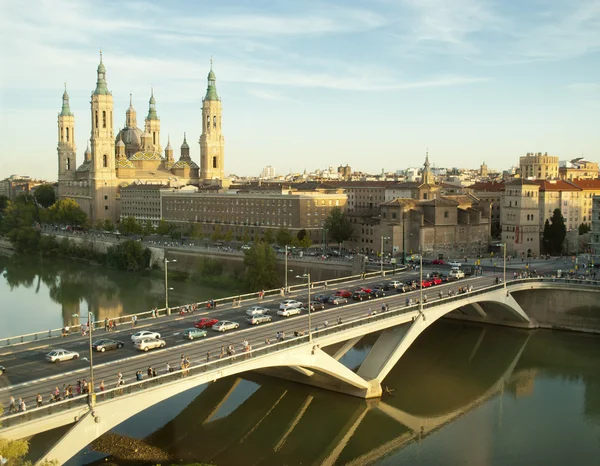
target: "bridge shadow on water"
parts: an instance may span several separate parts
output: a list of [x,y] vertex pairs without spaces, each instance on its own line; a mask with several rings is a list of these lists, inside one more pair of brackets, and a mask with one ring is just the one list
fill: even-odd
[[[439,321],[421,335],[385,379],[383,385],[388,389],[381,400],[366,401],[255,373],[222,379],[163,402],[130,419],[112,432],[133,436],[171,456],[172,463],[207,462],[221,466],[254,465],[357,465],[372,464],[426,438],[470,412],[498,397],[500,393],[515,397],[527,392],[539,372],[556,370],[546,358],[539,356],[547,346],[547,331],[531,331]],[[376,339],[376,335],[364,337],[342,360],[351,368],[358,366]],[[35,436],[32,442],[32,456],[46,449],[66,431],[67,427]],[[102,457],[112,452],[97,453],[88,448],[73,458],[68,464],[104,464]],[[114,463],[121,465],[155,464],[159,461],[134,461],[115,456]],[[598,416],[600,403],[594,399],[586,406]],[[589,383],[599,382],[590,359]],[[575,345],[564,349],[571,357],[578,351]],[[559,348],[550,357],[561,358]],[[527,348],[531,345],[537,350],[530,353]]]

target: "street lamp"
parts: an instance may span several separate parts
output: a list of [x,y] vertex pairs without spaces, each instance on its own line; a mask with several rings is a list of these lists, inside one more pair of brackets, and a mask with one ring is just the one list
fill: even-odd
[[169,307],[168,296],[168,291],[173,289],[168,287],[168,263],[171,262],[177,262],[177,260],[176,259],[168,260],[165,256],[164,260],[165,280],[165,307],[167,315],[171,315],[171,312]]
[[284,289],[286,294],[288,291],[288,245],[285,245],[285,289]]
[[383,278],[384,275],[383,268],[383,264],[384,250],[383,252],[384,246],[384,240],[389,240],[390,238],[391,237],[387,237],[381,236],[381,240],[380,257],[380,271]]
[[311,277],[310,273],[306,273],[302,275],[297,275],[296,278],[305,278],[307,279],[308,291],[308,300],[307,304],[308,308],[308,322],[309,342],[313,343],[312,342],[312,332],[311,309]]
[[423,311],[423,269],[422,252],[422,248],[419,248],[420,264],[420,304],[419,309],[420,307],[420,313],[425,321],[425,317]]
[[503,243],[503,277],[504,289],[506,289],[506,248],[507,244],[505,243]]
[[95,403],[94,384],[93,359],[92,337],[93,323],[93,313],[88,311],[89,343],[89,356],[90,368],[89,401],[90,407],[94,407]]

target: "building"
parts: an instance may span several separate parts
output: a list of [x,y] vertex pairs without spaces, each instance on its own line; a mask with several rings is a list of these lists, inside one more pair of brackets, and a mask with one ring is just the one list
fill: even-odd
[[479,177],[483,179],[488,178],[488,167],[484,161],[483,163],[480,167],[479,172]]
[[593,256],[600,256],[600,195],[592,196],[592,218],[590,236],[590,246]]
[[567,162],[561,162],[559,168],[559,178],[563,180],[590,179],[597,179],[599,167],[597,162],[592,162],[585,160],[582,158],[578,158]]
[[475,195],[479,200],[491,203],[491,234],[492,238],[499,238],[501,233],[501,217],[502,199],[505,187],[504,182],[480,182],[469,186],[468,191]]
[[506,253],[513,257],[535,257],[540,255],[540,221],[539,192],[540,186],[532,181],[521,179],[506,183],[501,211],[502,218],[501,225],[502,229],[501,236],[502,243],[506,244]]
[[29,194],[33,192],[37,186],[48,183],[44,181],[32,179],[30,176],[22,175],[12,175],[9,177],[0,181],[0,196],[5,196],[11,200],[14,201],[16,197],[22,194]]
[[156,100],[152,89],[143,131],[137,127],[137,114],[130,94],[130,105],[126,112],[126,124],[115,137],[113,119],[113,97],[106,80],[106,68],[100,55],[96,87],[91,96],[91,136],[81,164],[77,165],[75,138],[75,115],[71,112],[68,94],[66,88],[63,95],[62,110],[58,117],[58,194],[60,198],[73,198],[93,221],[108,219],[116,224],[121,215],[120,191],[131,183],[156,183],[174,187],[187,185],[220,184],[224,183],[224,138],[222,132],[222,115],[221,100],[216,91],[216,77],[211,65],[206,94],[202,102],[202,126],[200,138],[200,166],[196,164],[189,155],[189,146],[184,134],[180,158],[176,162],[169,139],[163,153],[161,142],[161,122],[157,112]]
[[352,171],[350,166],[348,165],[344,166],[340,165],[337,170],[338,173],[340,178],[345,180],[349,180],[350,179],[352,175]]
[[524,156],[520,157],[520,170],[521,178],[526,179],[557,179],[559,176],[559,158],[554,156],[549,156],[547,152],[543,154],[541,153],[528,153]]
[[273,167],[269,165],[269,166],[264,167],[259,178],[267,180],[273,179],[276,176],[274,167]]

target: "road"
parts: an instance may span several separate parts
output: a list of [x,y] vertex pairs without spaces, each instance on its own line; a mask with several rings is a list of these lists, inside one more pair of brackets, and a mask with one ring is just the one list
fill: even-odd
[[[103,380],[107,389],[116,386],[116,373],[121,371],[126,382],[135,380],[136,371],[141,370],[146,378],[146,371],[150,365],[160,374],[165,372],[167,361],[177,371],[182,354],[190,358],[192,366],[205,362],[208,350],[211,360],[218,359],[222,346],[233,345],[238,353],[242,350],[242,342],[245,338],[254,348],[264,345],[266,337],[275,342],[275,334],[283,330],[289,339],[295,330],[308,330],[308,316],[304,311],[300,316],[281,317],[276,314],[281,297],[264,299],[261,304],[272,310],[273,322],[252,327],[245,322],[245,311],[252,303],[247,303],[239,309],[224,306],[209,313],[204,311],[184,316],[174,316],[140,321],[136,328],[123,325],[113,332],[94,331],[94,339],[107,336],[125,342],[125,348],[93,354],[95,387]],[[20,346],[0,353],[1,364],[7,367],[7,372],[0,379],[0,398],[7,409],[9,396],[21,397],[26,401],[28,408],[33,408],[36,395],[40,393],[46,403],[56,386],[62,391],[63,384],[75,384],[78,379],[89,379],[89,362],[88,339],[80,336],[71,336],[64,339],[57,339]],[[344,321],[365,317],[370,310],[379,311],[384,302],[391,308],[403,307],[407,297],[418,298],[420,292],[400,293],[390,289],[385,297],[361,302],[351,302],[341,306],[326,305],[326,309],[312,313],[312,328],[323,326],[326,319],[332,326],[339,316]],[[191,341],[182,339],[182,330],[192,327],[195,320],[206,315],[219,319],[231,320],[240,323],[239,329],[224,333],[208,330],[207,338]],[[496,276],[489,274],[479,277],[473,277],[424,289],[430,301],[437,299],[440,290],[447,296],[448,291],[466,285],[473,285],[473,290],[493,284]],[[168,345],[165,349],[154,350],[146,353],[135,350],[130,340],[130,335],[141,329],[145,329],[159,332]],[[44,355],[56,347],[80,352],[80,359],[53,364],[45,361]],[[347,284],[346,288],[352,290],[359,284],[363,285],[383,282],[381,278]],[[404,281],[419,277],[414,272],[395,275],[393,279]],[[306,299],[307,291],[303,291],[285,297]],[[314,290],[313,296],[323,290]]]

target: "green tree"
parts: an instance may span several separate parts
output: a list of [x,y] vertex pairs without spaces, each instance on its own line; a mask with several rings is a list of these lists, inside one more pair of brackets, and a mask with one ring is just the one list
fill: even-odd
[[8,233],[8,237],[12,244],[18,252],[34,252],[38,250],[41,234],[39,230],[31,226],[23,226]]
[[329,236],[337,243],[340,244],[350,239],[353,233],[353,227],[345,212],[338,207],[334,207],[331,211],[325,222],[325,227],[328,231]]
[[123,270],[132,271],[137,271],[147,266],[148,258],[141,243],[140,241],[127,240],[129,241],[124,241],[113,247],[109,247],[107,253],[107,264],[112,267]]
[[112,232],[115,230],[115,226],[114,225],[110,219],[104,219],[102,223],[102,230],[105,231]]
[[543,249],[545,253],[549,254],[553,252],[552,250],[551,241],[551,234],[550,223],[549,219],[546,219],[544,225],[542,236]]
[[268,244],[272,244],[275,241],[273,233],[271,229],[266,229],[263,234],[262,237],[262,241]]
[[200,240],[204,238],[203,228],[201,223],[200,223],[195,222],[191,224],[190,231],[190,237],[195,240]]
[[275,288],[279,286],[279,279],[276,268],[276,256],[275,252],[271,246],[264,242],[255,242],[249,250],[244,250],[244,264],[246,267],[246,282],[249,288],[254,291],[257,290]]
[[299,245],[304,248],[308,248],[312,245],[312,241],[308,235],[306,235],[299,241]]
[[227,229],[227,230],[223,236],[223,240],[228,243],[232,241],[233,239],[233,232],[231,229]]
[[250,242],[251,238],[247,228],[244,228],[242,237],[242,241],[244,244],[248,244]]
[[588,224],[582,223],[581,223],[578,228],[579,235],[583,235],[587,233],[591,230],[591,228]]
[[53,205],[56,201],[56,195],[53,184],[44,184],[37,187],[34,192],[34,196],[38,203],[45,208],[48,208]]
[[156,229],[156,233],[160,235],[164,236],[169,234],[171,230],[171,225],[163,219],[161,219]]
[[566,236],[566,226],[560,209],[556,208],[553,212],[553,214],[549,222],[546,219],[543,235],[543,241],[546,251],[551,254],[561,254],[563,247],[563,243]]
[[213,232],[211,236],[211,240],[214,241],[218,241],[222,239],[221,227],[217,224],[215,227]]
[[143,234],[144,229],[142,225],[135,218],[130,216],[131,217],[127,217],[120,222],[119,229],[120,232],[125,235],[139,235]]
[[87,215],[79,206],[76,201],[70,198],[65,198],[57,201],[48,209],[54,222],[66,225],[81,226],[87,221]]
[[292,241],[292,235],[288,229],[286,229],[280,228],[277,232],[275,238],[277,244],[282,247],[291,245]]
[[298,231],[297,235],[297,239],[300,241],[301,241],[306,237],[307,233],[306,229],[302,229]]
[[7,206],[9,202],[9,198],[8,197],[4,195],[0,195],[0,213],[3,213]]
[[0,232],[3,234],[7,234],[14,230],[27,226],[30,227],[35,223],[37,216],[35,206],[30,203],[19,201],[14,202],[8,201],[3,213],[0,228]]
[[149,220],[147,220],[144,224],[143,226],[142,233],[143,236],[148,236],[154,234],[155,230],[155,229],[151,221]]

